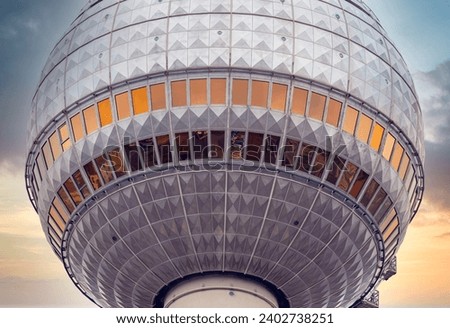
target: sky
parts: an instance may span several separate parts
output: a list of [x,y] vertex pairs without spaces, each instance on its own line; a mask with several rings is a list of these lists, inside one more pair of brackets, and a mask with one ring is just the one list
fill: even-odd
[[[0,206],[0,307],[95,307],[74,286],[45,239],[39,220],[26,195],[24,180],[26,130],[33,94],[47,57],[53,47],[83,6],[86,0],[1,0],[0,5]],[[425,123],[426,157],[425,165],[426,189],[421,209],[410,226],[404,242],[398,254],[398,274],[380,285],[380,307],[450,307],[450,207],[449,196],[450,174],[450,49],[450,0],[365,0],[375,13],[383,26],[404,57],[412,74],[420,99]]]

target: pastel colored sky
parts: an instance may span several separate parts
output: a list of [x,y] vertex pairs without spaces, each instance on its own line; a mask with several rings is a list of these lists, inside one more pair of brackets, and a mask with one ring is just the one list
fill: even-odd
[[[54,45],[84,4],[86,0],[1,0],[0,5],[0,195],[0,307],[90,307],[94,306],[76,288],[67,276],[62,265],[52,252],[46,241],[37,216],[27,198],[23,175],[26,152],[25,146],[27,121],[29,116],[31,99],[46,59]],[[450,0],[366,0],[402,53],[413,75],[421,101],[426,129],[426,193],[421,209],[411,225],[398,255],[398,274],[380,286],[381,307],[450,307],[450,207],[449,196],[450,174],[450,57]]]

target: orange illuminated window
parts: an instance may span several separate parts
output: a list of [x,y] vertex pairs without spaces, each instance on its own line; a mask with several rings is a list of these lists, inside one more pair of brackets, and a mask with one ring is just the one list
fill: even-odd
[[88,135],[98,129],[98,125],[94,106],[92,106],[82,111],[85,124],[86,132]]
[[359,196],[360,192],[365,184],[368,178],[368,174],[366,173],[362,170],[361,169],[350,191],[350,194],[355,198],[357,198]]
[[383,157],[387,160],[389,161],[391,156],[392,151],[394,146],[395,140],[395,138],[389,133],[386,138],[386,139],[383,151]]
[[184,80],[182,81],[177,81],[171,82],[171,89],[172,103],[172,107],[176,107],[185,106],[187,105],[186,94],[186,81]]
[[116,107],[117,111],[118,119],[121,120],[130,117],[130,112],[129,97],[128,92],[124,92],[115,96]]
[[65,181],[64,186],[68,192],[72,200],[77,207],[80,203],[81,203],[83,198],[82,197],[72,180],[71,178],[70,178]]
[[233,83],[232,101],[234,105],[247,105],[248,87],[248,80],[235,79],[234,78]]
[[82,114],[78,113],[70,119],[73,133],[75,139],[75,143],[84,137],[84,133],[81,119],[81,115]]
[[98,103],[98,108],[100,120],[100,124],[102,127],[111,124],[113,120],[112,112],[111,107],[111,103],[109,98],[106,99]]
[[336,100],[330,98],[329,103],[328,110],[327,114],[326,123],[334,126],[337,127],[339,123],[340,116],[342,105],[342,103]]
[[286,103],[287,92],[288,86],[286,85],[274,83],[272,87],[272,91],[271,108],[272,110],[285,111]]
[[309,112],[309,117],[321,121],[323,120],[323,115],[325,106],[326,98],[325,96],[318,94],[313,92],[311,98]]
[[99,189],[102,185],[102,183],[100,177],[97,172],[93,163],[94,162],[88,162],[88,163],[84,165],[84,167],[85,171],[94,190],[95,190]]
[[153,85],[150,87],[151,95],[151,104],[152,110],[158,110],[165,109],[166,107],[166,100],[165,85],[166,84],[163,83],[159,84]]
[[391,160],[391,164],[395,170],[398,170],[399,168],[401,159],[403,155],[404,149],[400,144],[400,143],[397,142],[395,148],[394,152],[393,152]]
[[269,86],[269,82],[259,81],[254,80],[256,81],[252,81],[252,94],[251,105],[256,107],[260,107],[267,108],[268,98]]
[[360,115],[358,130],[356,137],[367,144],[369,136],[372,126],[373,120],[367,116],[363,114]]
[[149,109],[147,95],[147,90],[146,86],[141,88],[135,89],[130,92],[132,93],[133,111],[134,115],[138,115],[143,113],[148,112]]
[[353,135],[355,131],[356,122],[358,117],[358,111],[352,107],[348,106],[346,111],[342,129],[346,132],[347,132]]
[[59,137],[57,132],[56,131],[50,136],[49,141],[53,155],[53,156],[55,160],[61,155],[62,151]]
[[57,198],[56,197],[52,203],[52,204],[58,212],[61,217],[64,221],[66,223],[68,222],[69,216],[62,202]]
[[210,85],[211,89],[210,94],[211,100],[211,104],[225,104],[226,100],[226,79],[211,79]]
[[193,80],[190,80],[190,101],[191,105],[202,105],[207,104],[207,80],[205,79],[197,79]]
[[170,139],[169,135],[164,135],[156,138],[156,141],[158,146],[160,157],[160,162],[161,164],[165,164],[171,162],[172,162],[172,156],[170,148]]
[[71,142],[67,125],[64,122],[59,128],[59,132],[60,136],[61,144],[63,151],[64,151],[68,150],[71,146]]
[[75,210],[75,207],[70,199],[70,198],[65,189],[63,188],[65,187],[61,187],[58,191],[58,194],[63,202],[68,212],[71,213]]
[[47,140],[41,149],[44,156],[44,158],[47,169],[53,164],[53,158],[49,143]]
[[402,180],[404,179],[408,168],[410,163],[410,159],[406,152],[405,153],[402,160],[399,170],[399,176],[400,176]]
[[66,224],[59,214],[56,210],[54,206],[51,206],[50,209],[49,213],[51,217],[56,224],[58,229],[55,229],[57,227],[53,227],[55,230],[56,231],[61,230],[59,231],[64,231],[64,229]]
[[375,151],[378,151],[380,149],[381,143],[383,137],[384,131],[384,129],[380,124],[376,123],[373,130],[371,138],[370,145]]
[[298,88],[294,88],[292,106],[292,113],[295,114],[304,116],[305,114],[306,106],[308,95],[308,91],[303,89]]
[[393,220],[389,226],[386,229],[383,233],[383,240],[386,241],[391,235],[397,229],[399,225],[398,220]]

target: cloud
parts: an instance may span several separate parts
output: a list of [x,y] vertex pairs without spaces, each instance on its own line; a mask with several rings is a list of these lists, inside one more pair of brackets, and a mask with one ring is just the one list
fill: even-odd
[[445,232],[447,233],[444,233],[440,235],[435,236],[436,238],[443,239],[450,239],[450,232]]

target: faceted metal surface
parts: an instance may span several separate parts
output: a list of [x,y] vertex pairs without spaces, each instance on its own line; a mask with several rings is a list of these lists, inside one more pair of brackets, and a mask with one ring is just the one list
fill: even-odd
[[[360,1],[332,0],[105,0],[89,2],[50,55],[34,98],[30,126],[27,187],[47,236],[75,284],[99,306],[152,306],[163,287],[180,278],[203,272],[236,272],[264,279],[279,288],[292,307],[347,307],[370,296],[385,275],[420,201],[423,181],[423,122],[412,79],[401,56],[369,8]],[[370,188],[367,184],[356,198],[343,188],[309,172],[286,172],[280,163],[266,169],[263,162],[244,169],[227,154],[217,167],[192,167],[193,161],[184,164],[180,170],[176,151],[172,148],[173,165],[165,170],[128,171],[97,189],[91,184],[85,167],[111,146],[122,148],[130,143],[167,135],[173,148],[176,133],[191,133],[197,131],[224,131],[226,147],[234,130],[279,137],[282,146],[291,138],[338,155],[367,174],[367,181],[375,181],[387,195],[399,224],[398,234],[389,239],[381,235],[392,227],[383,226],[387,213],[380,218],[370,213],[368,204],[363,204],[363,194]],[[330,99],[342,102],[342,114],[352,107],[386,129],[382,148],[390,134],[411,160],[408,176],[403,180],[388,158],[343,128],[344,117],[334,126],[306,115],[297,115],[290,111],[294,88],[302,88]],[[247,105],[236,105],[232,100],[232,83],[237,79],[283,85],[289,90],[284,111]],[[226,79],[226,102],[201,106],[173,105],[172,82],[214,78]],[[62,198],[58,191],[79,169],[86,193],[75,207],[61,233],[62,245],[55,245],[50,220],[53,201]],[[143,87],[149,89],[157,83],[166,83],[165,108],[120,118],[116,96]],[[111,100],[112,117],[110,124],[100,126],[77,141],[71,119],[106,98]],[[51,137],[62,126],[68,127],[72,144],[44,170],[38,161]],[[40,165],[42,180],[36,188],[35,162]],[[250,90],[244,97],[253,98]]]

